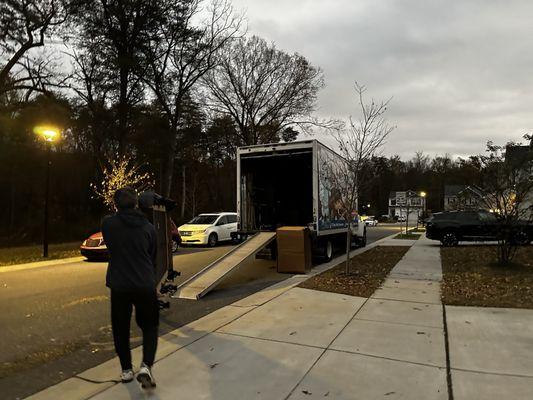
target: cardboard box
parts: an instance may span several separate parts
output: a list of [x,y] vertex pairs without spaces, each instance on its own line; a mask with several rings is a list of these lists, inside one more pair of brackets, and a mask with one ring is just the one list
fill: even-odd
[[312,262],[311,241],[308,227],[290,227],[282,227],[277,229],[277,234],[276,238],[277,244],[277,271],[281,273],[304,273],[311,268]]

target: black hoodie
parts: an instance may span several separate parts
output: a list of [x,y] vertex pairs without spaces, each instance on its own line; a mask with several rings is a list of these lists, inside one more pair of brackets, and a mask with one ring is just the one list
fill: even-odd
[[155,270],[156,266],[156,230],[141,211],[134,209],[121,211],[112,216],[106,217],[102,223],[102,234],[109,252],[109,263],[106,278],[106,285],[112,289],[120,291],[154,290],[156,286]]

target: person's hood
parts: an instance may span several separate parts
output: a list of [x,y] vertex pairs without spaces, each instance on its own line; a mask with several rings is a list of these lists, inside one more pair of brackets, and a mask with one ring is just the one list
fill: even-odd
[[126,210],[120,211],[116,214],[120,219],[125,224],[132,227],[140,227],[146,224],[148,221],[147,217],[138,209],[131,210]]

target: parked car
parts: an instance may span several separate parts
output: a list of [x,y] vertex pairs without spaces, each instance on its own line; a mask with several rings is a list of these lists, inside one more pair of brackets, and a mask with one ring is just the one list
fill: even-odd
[[364,220],[366,226],[371,226],[373,227],[378,225],[378,220],[373,216],[369,216],[368,218]]
[[398,222],[406,222],[406,216],[402,215],[400,216],[398,216],[397,221]]
[[178,229],[183,244],[216,246],[217,243],[232,240],[231,233],[237,231],[238,218],[237,213],[231,212],[222,212],[220,213],[207,213],[198,215],[186,224],[182,225]]
[[426,237],[430,239],[441,241],[442,245],[447,246],[455,246],[461,241],[485,241],[496,240],[501,237],[503,231],[509,229],[513,239],[516,244],[522,245],[530,243],[533,239],[533,224],[526,221],[518,221],[518,223],[511,225],[506,225],[499,221],[496,215],[487,211],[482,210],[480,211],[453,211],[437,213],[433,214],[426,222]]
[[394,222],[394,219],[390,218],[391,217],[387,214],[386,214],[379,216],[377,219],[379,223],[387,223]]
[[85,257],[89,260],[106,260],[108,257],[108,251],[106,246],[101,232],[97,232],[82,242],[80,249],[81,255]]
[[[80,247],[80,253],[89,260],[107,260],[109,255],[107,247],[105,243],[101,232],[97,232],[89,237],[88,239],[84,240]],[[172,240],[171,244],[173,253],[177,252],[178,249],[181,244],[181,238],[178,229],[175,224],[172,220],[170,220],[171,228]]]

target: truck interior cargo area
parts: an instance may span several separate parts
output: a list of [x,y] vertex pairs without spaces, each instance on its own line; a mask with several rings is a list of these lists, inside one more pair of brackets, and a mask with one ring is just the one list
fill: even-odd
[[313,211],[312,201],[302,201],[302,199],[313,199],[313,159],[312,150],[293,153],[275,153],[241,158],[241,170],[242,212],[241,221],[245,230],[273,230],[281,226],[306,226],[313,221]]

